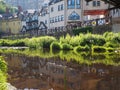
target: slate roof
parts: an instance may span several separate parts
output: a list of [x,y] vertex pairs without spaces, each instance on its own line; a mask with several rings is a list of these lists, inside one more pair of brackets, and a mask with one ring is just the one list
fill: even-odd
[[49,6],[50,5],[57,3],[61,1],[64,1],[62,0],[52,0],[49,2]]

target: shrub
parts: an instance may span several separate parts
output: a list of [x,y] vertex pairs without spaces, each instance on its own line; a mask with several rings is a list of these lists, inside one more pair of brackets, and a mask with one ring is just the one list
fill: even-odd
[[22,40],[15,40],[11,42],[10,46],[25,46],[25,42]]
[[7,71],[7,65],[3,58],[1,56],[0,58],[0,71],[4,72],[5,74]]
[[39,47],[46,48],[50,48],[51,43],[57,40],[53,37],[47,36],[43,36],[45,37],[40,37],[38,38],[39,46]]
[[102,46],[93,46],[92,48],[93,52],[106,52],[106,48]]
[[75,35],[79,35],[79,33],[88,33],[88,32],[92,33],[93,31],[92,27],[79,27],[81,28],[77,28],[73,29],[73,34]]
[[69,44],[64,43],[63,45],[62,43],[62,49],[65,50],[72,50],[74,48]]
[[9,46],[10,45],[8,40],[2,40],[4,39],[0,40],[0,46]]
[[107,51],[110,52],[114,52],[115,51],[114,48],[107,48]]
[[51,42],[50,49],[53,50],[60,50],[61,48],[60,44],[57,42],[53,42],[52,44]]
[[73,49],[77,52],[84,51],[89,51],[90,49],[91,48],[87,45],[83,46],[78,46]]
[[7,78],[6,77],[7,67],[6,62],[2,59],[4,58],[0,57],[0,90],[8,90],[6,89],[7,87],[7,83],[6,85]]

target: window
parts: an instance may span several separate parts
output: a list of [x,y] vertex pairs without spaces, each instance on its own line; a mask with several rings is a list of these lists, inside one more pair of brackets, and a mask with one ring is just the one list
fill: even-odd
[[75,8],[75,0],[68,0],[67,3],[68,3],[68,7],[66,8],[71,9]]
[[55,20],[56,23],[58,21],[58,17],[56,15]]
[[61,6],[61,10],[65,9],[64,8],[63,3]]
[[97,6],[100,6],[100,1],[97,1]]
[[52,8],[51,6],[51,12],[55,11],[54,10],[53,6]]
[[59,5],[58,6],[58,11],[60,11],[64,9],[64,8],[63,4]]
[[47,20],[45,20],[45,24],[47,24]]
[[86,2],[86,6],[90,5],[89,4],[89,2]]
[[61,21],[64,21],[64,17],[65,16],[61,15]]
[[93,1],[93,7],[96,7],[96,1]]
[[60,5],[58,5],[58,11],[60,11]]
[[79,9],[80,7],[80,0],[76,0],[76,8]]
[[78,14],[74,11],[69,15],[68,19],[71,20],[79,20],[80,18],[79,14]]
[[52,23],[52,19],[50,17],[50,23]]
[[93,1],[93,7],[100,6],[100,1]]
[[60,20],[59,19],[59,15],[58,18],[58,23]]
[[52,19],[52,23],[56,22],[54,20],[54,16]]

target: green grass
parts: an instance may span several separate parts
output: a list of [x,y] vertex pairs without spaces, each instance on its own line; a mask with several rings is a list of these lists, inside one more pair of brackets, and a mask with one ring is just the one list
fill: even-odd
[[7,69],[7,65],[3,58],[1,56],[0,58],[0,90],[6,90],[7,86],[7,75],[6,77]]

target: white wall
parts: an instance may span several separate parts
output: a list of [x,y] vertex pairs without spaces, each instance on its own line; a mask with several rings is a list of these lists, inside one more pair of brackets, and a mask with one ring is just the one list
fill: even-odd
[[[58,11],[58,5],[62,5],[63,3],[63,9],[64,7],[64,0],[62,1],[49,6],[50,18],[51,18],[55,17],[53,18],[63,15],[65,17],[64,14],[64,10],[66,9],[64,9],[60,11]],[[60,21],[58,22],[50,23],[50,28],[59,27],[64,26],[64,21]],[[53,12],[51,12],[51,8],[53,7]],[[64,19],[65,19],[66,18],[64,18]]]

